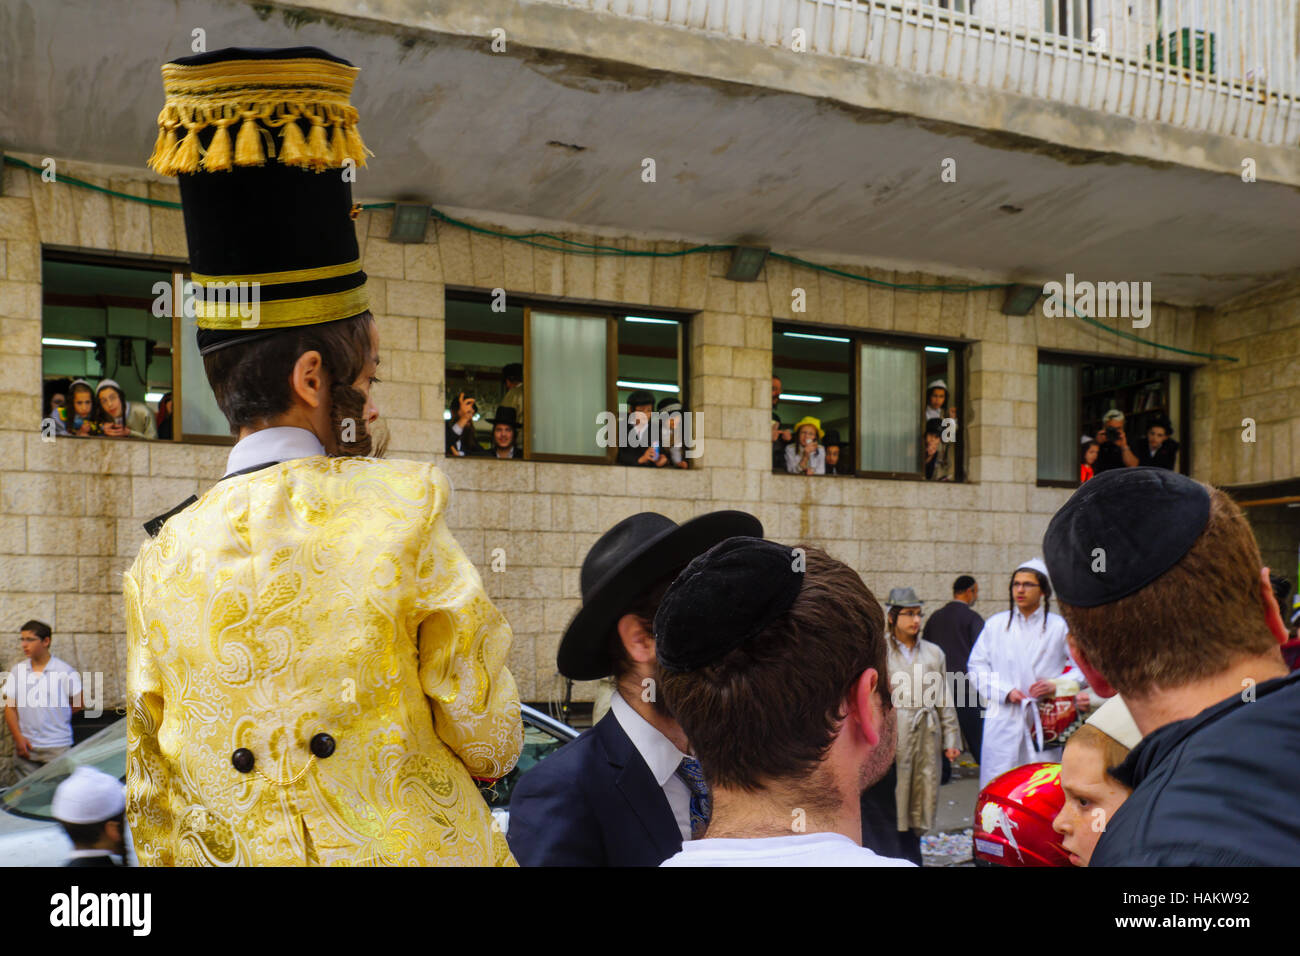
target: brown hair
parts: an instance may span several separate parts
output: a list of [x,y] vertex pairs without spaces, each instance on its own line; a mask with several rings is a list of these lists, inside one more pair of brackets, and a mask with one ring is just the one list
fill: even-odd
[[[369,311],[351,318],[313,325],[287,328],[238,345],[222,348],[203,356],[205,372],[218,404],[236,436],[242,427],[258,426],[288,411],[292,405],[290,378],[297,359],[307,351],[319,351],[330,386],[331,423],[340,456],[382,456],[385,442],[375,443],[365,421],[366,394],[354,387],[370,356],[370,327],[375,319]],[[353,440],[344,442],[344,422],[350,421]]]
[[[647,631],[652,632],[655,614],[666,592],[682,569],[677,568],[656,582],[626,607],[620,615],[632,614],[641,619]],[[608,638],[608,650],[612,666],[613,679],[618,682],[633,669],[634,664],[628,655],[617,626],[617,619],[611,628]]]
[[49,625],[41,621],[33,619],[26,622],[20,627],[20,632],[28,632],[33,634],[39,639],[43,640],[52,638],[52,630]]
[[[1121,743],[1091,724],[1085,723],[1069,737],[1066,746],[1076,744],[1091,747],[1101,751],[1103,766],[1107,772],[1123,763],[1131,751]],[[1112,778],[1114,782],[1119,783],[1118,779]]]
[[852,686],[868,667],[879,674],[877,690],[886,712],[890,706],[883,613],[876,599],[853,569],[816,548],[801,545],[807,563],[801,590],[790,609],[753,638],[714,663],[692,671],[664,673],[663,696],[688,737],[711,785],[758,791],[769,781],[808,775],[825,756],[845,715],[843,706]]
[[1058,601],[1075,641],[1091,665],[1122,695],[1142,695],[1153,687],[1172,688],[1219,673],[1236,657],[1263,654],[1278,645],[1266,624],[1259,576],[1262,560],[1252,530],[1238,507],[1224,492],[1210,487],[1210,515],[1207,525],[1190,549],[1175,565],[1139,591],[1106,605],[1084,608]]

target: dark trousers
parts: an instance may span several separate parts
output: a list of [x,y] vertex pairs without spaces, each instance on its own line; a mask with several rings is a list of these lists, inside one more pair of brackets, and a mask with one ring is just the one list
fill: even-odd
[[896,798],[897,776],[896,766],[892,763],[888,772],[877,784],[863,793],[861,800],[863,828],[863,846],[883,856],[910,860],[919,866],[922,862],[920,837],[910,831],[899,832],[897,828],[897,807]]
[[980,760],[982,742],[983,720],[980,707],[976,705],[957,708],[957,720],[968,747],[976,762]]

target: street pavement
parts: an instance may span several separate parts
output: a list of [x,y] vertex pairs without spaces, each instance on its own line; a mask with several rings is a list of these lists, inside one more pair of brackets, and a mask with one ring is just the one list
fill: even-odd
[[952,779],[940,788],[934,833],[923,838],[922,845],[924,866],[971,866],[971,833],[975,805],[979,792],[979,769],[971,754],[963,752],[953,763]]

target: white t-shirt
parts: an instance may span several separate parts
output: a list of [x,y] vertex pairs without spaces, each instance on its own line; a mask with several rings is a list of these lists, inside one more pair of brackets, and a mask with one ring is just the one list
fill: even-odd
[[914,862],[881,856],[839,833],[820,832],[777,837],[745,839],[704,838],[684,843],[682,850],[662,863],[664,867],[724,867],[735,866],[770,867],[774,866],[825,867],[915,867]]
[[73,742],[70,699],[82,692],[81,677],[69,664],[52,656],[39,674],[33,672],[30,660],[23,659],[6,677],[3,687],[3,696],[17,705],[19,728],[31,746],[41,748],[70,747]]

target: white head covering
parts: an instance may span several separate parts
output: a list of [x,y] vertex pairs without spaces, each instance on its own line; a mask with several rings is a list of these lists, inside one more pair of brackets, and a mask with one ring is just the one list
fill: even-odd
[[51,810],[53,816],[59,821],[71,824],[94,824],[117,818],[125,809],[124,785],[109,775],[93,767],[80,766],[57,787],[53,798]]
[[931,381],[927,387],[927,391],[936,387],[941,387],[947,390],[946,382],[942,379],[936,379]]
[[1130,750],[1141,741],[1142,735],[1121,697],[1117,694],[1109,699],[1085,721]]
[[1042,559],[1035,557],[1018,565],[1013,573],[1014,576],[1015,571],[1026,570],[1033,570],[1037,572],[1047,579],[1050,585],[1050,576],[1046,566]]

